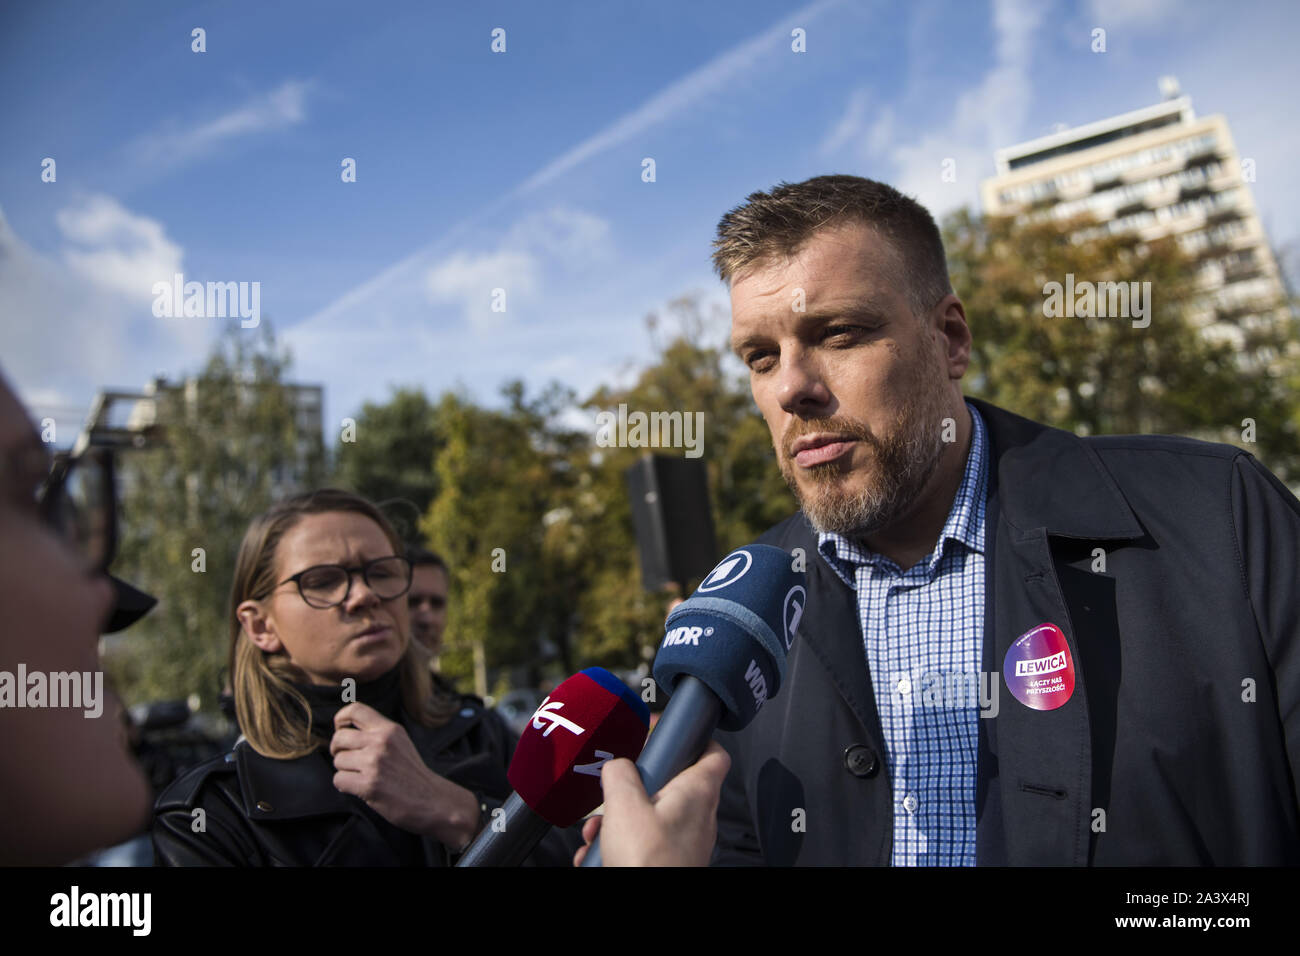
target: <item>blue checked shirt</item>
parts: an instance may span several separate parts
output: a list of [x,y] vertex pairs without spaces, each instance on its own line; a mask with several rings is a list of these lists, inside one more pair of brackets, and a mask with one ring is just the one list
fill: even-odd
[[892,561],[836,534],[820,534],[818,549],[829,565],[856,592],[861,632],[887,750],[887,765],[893,788],[894,832],[892,866],[975,866],[976,796],[980,676],[985,576],[986,434],[980,415],[968,402],[973,428],[964,475],[935,549],[905,573]]

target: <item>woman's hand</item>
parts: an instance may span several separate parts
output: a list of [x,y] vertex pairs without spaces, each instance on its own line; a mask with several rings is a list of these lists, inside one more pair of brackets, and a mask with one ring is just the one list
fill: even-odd
[[333,782],[339,791],[359,797],[388,821],[405,830],[431,836],[454,851],[464,846],[478,833],[480,818],[479,802],[472,793],[428,769],[404,728],[363,703],[350,703],[336,714],[330,748],[336,770]]

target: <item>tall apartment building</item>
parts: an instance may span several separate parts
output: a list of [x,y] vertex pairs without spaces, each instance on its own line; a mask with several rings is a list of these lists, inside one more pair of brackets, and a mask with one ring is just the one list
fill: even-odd
[[[107,390],[98,393],[74,447],[76,452],[91,444],[121,448],[141,448],[166,440],[166,421],[161,421],[159,414],[160,399],[167,393],[177,395],[190,405],[197,401],[199,382],[195,377],[181,382],[170,382],[160,376],[147,383],[141,391]],[[312,462],[319,462],[323,454],[323,386],[285,383],[284,387],[288,393],[294,410],[295,430],[295,455],[293,461],[271,475],[273,498],[280,498],[301,490]],[[129,468],[119,474],[123,489],[128,488],[132,477]]]
[[[1197,119],[1189,97],[1178,95],[1176,80],[1163,78],[1160,85],[1167,98],[1161,103],[997,150],[997,174],[980,185],[985,213],[1063,219],[1089,211],[1100,221],[1094,232],[1136,232],[1143,240],[1173,235],[1186,252],[1196,257],[1202,297],[1193,318],[1207,337],[1231,340],[1240,350],[1244,341],[1244,332],[1284,318],[1285,284],[1257,214],[1249,186],[1254,177],[1254,164],[1239,157],[1226,120],[1221,114]],[[1274,366],[1281,357],[1273,354],[1243,355],[1242,367]]]

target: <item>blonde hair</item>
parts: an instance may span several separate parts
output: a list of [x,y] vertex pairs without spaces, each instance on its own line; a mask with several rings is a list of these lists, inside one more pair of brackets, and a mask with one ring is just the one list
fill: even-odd
[[[309,683],[308,676],[281,651],[272,653],[258,648],[244,633],[236,611],[243,601],[265,599],[277,586],[275,556],[282,537],[306,515],[335,512],[356,512],[374,521],[393,545],[395,554],[405,554],[405,545],[378,507],[360,496],[337,489],[322,489],[283,500],[252,521],[239,547],[230,594],[229,615],[231,643],[229,663],[237,721],[246,741],[259,753],[270,758],[291,759],[306,755],[325,745],[333,728],[313,727],[308,700],[292,683]],[[460,707],[459,698],[436,689],[429,674],[429,651],[408,635],[407,648],[399,664],[402,705],[408,714],[425,727],[443,726]]]
[[824,175],[795,184],[783,182],[768,192],[756,191],[748,196],[745,203],[727,212],[718,223],[713,255],[714,271],[728,284],[750,268],[772,259],[794,255],[811,237],[823,229],[852,222],[866,224],[894,248],[894,280],[915,315],[922,316],[952,291],[941,234],[930,213],[920,204],[884,183],[851,175]]

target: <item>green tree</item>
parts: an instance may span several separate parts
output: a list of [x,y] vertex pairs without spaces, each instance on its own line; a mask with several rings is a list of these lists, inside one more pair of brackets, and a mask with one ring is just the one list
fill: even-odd
[[[556,386],[530,402],[521,383],[511,382],[502,389],[508,405],[502,410],[479,408],[462,395],[444,394],[435,411],[446,442],[436,462],[438,489],[422,528],[450,565],[452,590],[443,665],[448,674],[463,677],[473,674],[476,690],[487,691],[487,669],[513,671],[513,680],[537,684],[548,661],[554,659],[567,672],[573,663],[568,644],[572,620],[572,589],[564,567],[551,559],[563,548],[546,532],[575,478],[570,462],[584,435],[557,426],[554,419],[572,398]],[[497,685],[514,682],[505,676]]]
[[[703,413],[702,455],[706,468],[719,557],[732,548],[747,543],[798,508],[779,473],[767,427],[755,409],[745,373],[727,371],[729,349],[725,341],[709,342],[699,296],[686,294],[668,303],[672,339],[659,346],[660,319],[656,314],[646,318],[657,353],[631,386],[621,389],[601,387],[584,403],[586,408],[613,412],[622,403],[631,411]],[[578,638],[582,661],[632,667],[650,657],[661,633],[667,595],[647,595],[642,588],[629,500],[624,472],[648,450],[641,448],[600,448],[591,465],[590,504],[578,510],[583,537],[581,576],[587,583],[578,606],[582,625]],[[683,454],[673,449],[660,449],[660,453]]]
[[[1300,435],[1294,363],[1284,361],[1296,324],[1254,329],[1237,324],[1240,314],[1219,312],[1217,331],[1236,328],[1245,333],[1241,349],[1231,339],[1202,335],[1204,305],[1197,283],[1197,264],[1172,238],[1143,242],[1134,234],[1109,235],[1083,220],[1018,223],[1010,217],[978,217],[963,209],[945,221],[945,242],[953,285],[962,299],[973,335],[972,364],[966,379],[967,392],[1036,420],[1083,434],[1164,433],[1234,443],[1249,450],[1280,474],[1300,474]],[[1129,318],[1047,317],[1045,285],[1065,282],[1068,274],[1077,282],[1150,282],[1149,327],[1135,327]],[[1257,444],[1242,442],[1242,422],[1249,417],[1259,422]],[[1272,356],[1270,367],[1251,368],[1248,359]]]
[[214,709],[228,654],[227,602],[237,548],[250,519],[268,507],[274,498],[317,485],[323,472],[323,451],[319,430],[302,430],[293,395],[283,381],[290,357],[277,347],[268,321],[254,335],[232,322],[200,373],[178,386],[157,391],[154,412],[163,437],[159,443],[124,455],[122,508],[124,540],[113,571],[159,598],[158,607],[125,634],[108,664],[116,683],[129,701],[198,696],[204,709]]
[[[354,441],[340,441],[336,447],[333,483],[356,492],[374,502],[394,502],[385,509],[408,543],[417,543],[420,536],[418,520],[428,509],[437,492],[435,460],[444,442],[437,425],[434,407],[422,390],[397,388],[385,404],[366,402],[355,418]],[[408,507],[395,502],[409,502]]]

